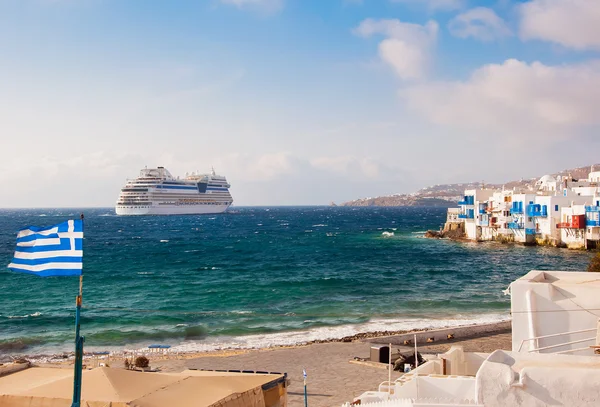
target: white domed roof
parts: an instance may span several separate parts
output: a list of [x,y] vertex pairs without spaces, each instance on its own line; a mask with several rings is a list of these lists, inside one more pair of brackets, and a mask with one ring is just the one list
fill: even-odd
[[545,175],[539,179],[536,183],[536,185],[543,185],[549,183],[556,182],[556,179],[551,175]]

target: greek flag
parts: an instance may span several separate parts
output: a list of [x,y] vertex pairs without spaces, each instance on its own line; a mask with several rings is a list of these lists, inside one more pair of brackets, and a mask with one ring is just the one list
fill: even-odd
[[17,236],[17,244],[14,257],[8,268],[13,271],[33,274],[44,277],[53,276],[64,276],[81,275],[83,266],[83,222],[79,220],[69,220],[54,226],[42,228],[32,226],[21,230]]

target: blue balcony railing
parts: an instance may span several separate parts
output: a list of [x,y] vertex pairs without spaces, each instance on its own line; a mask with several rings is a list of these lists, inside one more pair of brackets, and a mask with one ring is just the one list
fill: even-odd
[[537,234],[536,229],[530,228],[526,228],[525,231],[526,235],[533,235]]
[[459,214],[458,217],[460,219],[474,219],[474,218],[473,214]]
[[522,223],[515,222],[511,222],[509,223],[508,224],[508,229],[524,229],[524,224]]
[[527,216],[532,217],[546,217],[548,216],[547,205],[533,204],[531,204],[527,206]]
[[600,212],[600,206],[586,206],[585,209],[586,212]]
[[586,224],[590,227],[596,227],[600,226],[600,221],[598,220],[587,220]]
[[479,209],[479,212],[477,213],[482,214],[486,214],[486,210],[484,209]]
[[458,202],[458,205],[462,206],[471,205],[469,206],[474,205],[474,196],[470,196],[466,195],[468,196],[464,196],[464,199]]

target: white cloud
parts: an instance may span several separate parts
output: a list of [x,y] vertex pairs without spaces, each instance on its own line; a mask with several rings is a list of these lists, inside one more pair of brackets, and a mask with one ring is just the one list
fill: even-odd
[[535,39],[553,42],[571,48],[579,50],[592,49],[600,50],[600,1],[596,0],[533,0],[523,4],[519,8],[521,18],[520,29],[520,37],[525,40]]
[[318,157],[310,160],[310,164],[315,168],[335,173],[340,175],[361,176],[369,178],[377,178],[380,174],[380,168],[378,163],[369,157],[359,158],[352,156],[335,156],[333,157]]
[[239,8],[255,8],[269,13],[278,11],[282,9],[284,5],[284,0],[218,0],[224,4],[233,5]]
[[415,4],[420,5],[425,5],[430,11],[441,10],[445,10],[449,11],[463,8],[466,0],[391,0],[392,2],[397,3]]
[[491,9],[483,7],[477,7],[460,14],[450,21],[448,27],[452,35],[461,38],[473,37],[482,41],[490,41],[511,35],[511,31],[503,20]]
[[423,25],[402,22],[398,20],[380,20],[366,19],[354,31],[360,36],[369,37],[378,33],[387,37],[379,44],[379,54],[382,60],[392,66],[398,76],[403,79],[418,79],[425,76],[430,58],[430,51],[437,37],[438,25],[435,21],[430,21]]
[[468,80],[463,82],[437,82],[415,85],[403,90],[402,95],[408,105],[435,123],[456,128],[476,130],[482,134],[501,134],[506,141],[522,140],[523,135],[529,138],[559,139],[573,136],[577,130],[587,126],[600,125],[600,116],[597,108],[600,104],[600,93],[593,90],[600,89],[600,61],[593,61],[577,65],[548,66],[538,62],[530,64],[512,59],[500,64],[491,64],[476,70]]

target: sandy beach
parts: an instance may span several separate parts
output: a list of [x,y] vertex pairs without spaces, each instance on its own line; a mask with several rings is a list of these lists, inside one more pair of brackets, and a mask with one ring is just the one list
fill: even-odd
[[[328,407],[338,406],[368,390],[376,390],[378,385],[389,377],[385,365],[376,367],[368,363],[357,363],[353,361],[355,357],[368,359],[371,346],[376,342],[382,343],[391,342],[399,336],[393,336],[368,338],[351,342],[316,343],[304,346],[223,353],[210,353],[202,355],[182,355],[178,358],[156,359],[152,362],[152,366],[167,372],[179,372],[186,369],[204,369],[208,370],[225,369],[256,370],[287,373],[291,382],[288,391],[289,407],[299,407],[304,406],[302,368],[306,369],[308,376],[308,389],[309,407]],[[425,355],[443,353],[453,345],[463,346],[466,351],[490,352],[496,349],[511,349],[511,335],[508,323],[499,323],[496,328],[487,332],[469,334],[469,328],[457,339],[419,346],[419,352]],[[401,373],[393,372],[392,379],[399,377]]]

